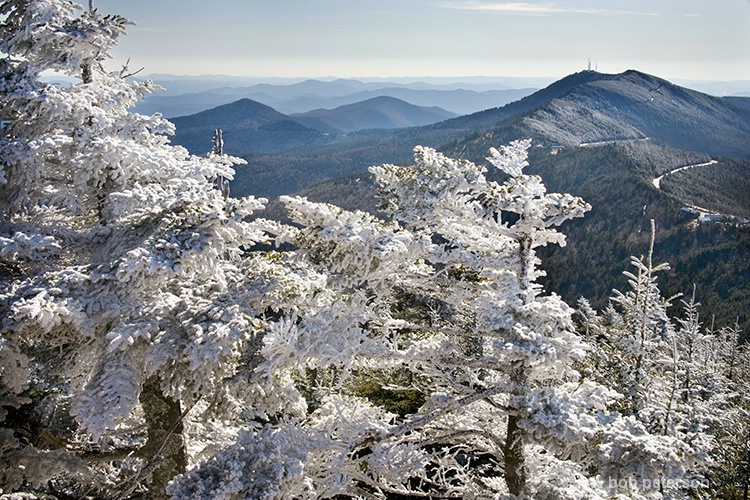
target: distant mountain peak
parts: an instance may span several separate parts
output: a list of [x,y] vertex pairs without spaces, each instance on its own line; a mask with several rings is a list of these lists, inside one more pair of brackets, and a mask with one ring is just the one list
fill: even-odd
[[333,109],[319,109],[293,116],[312,127],[331,133],[346,133],[355,132],[360,130],[404,128],[432,124],[457,116],[455,114],[438,107],[427,107],[417,106],[400,99],[389,96],[377,96],[357,102],[340,106]]
[[513,126],[514,132],[569,146],[591,143],[617,142],[649,139],[676,148],[708,154],[750,159],[750,112],[743,102],[712,96],[678,86],[664,79],[635,70],[628,70],[618,74],[605,74],[592,71],[584,71],[570,75],[519,101],[493,111],[456,119],[466,126],[471,126],[471,121],[487,123],[494,118],[496,127]]
[[216,124],[211,126],[219,126],[232,125],[249,121],[276,119],[286,117],[272,108],[266,105],[248,98],[244,98],[233,102],[225,104],[187,116],[173,118],[172,122],[183,124]]
[[264,152],[262,153],[276,152],[324,142],[325,133],[308,126],[293,118],[283,114],[266,105],[247,98],[243,98],[228,104],[223,105],[188,116],[174,118],[170,120],[176,125],[175,143],[183,145],[194,154],[204,154],[210,149],[213,130],[219,128],[224,131],[226,153],[237,155]]

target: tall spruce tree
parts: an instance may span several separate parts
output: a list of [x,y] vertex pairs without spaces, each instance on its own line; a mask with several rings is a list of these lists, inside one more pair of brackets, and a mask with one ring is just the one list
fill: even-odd
[[[66,469],[115,497],[149,485],[151,497],[163,496],[167,481],[184,470],[188,460],[182,424],[185,413],[200,401],[197,409],[233,416],[252,404],[238,381],[242,370],[251,370],[253,351],[262,328],[261,313],[278,302],[273,293],[280,278],[267,252],[246,253],[266,235],[259,222],[247,223],[244,217],[263,207],[262,199],[231,199],[211,185],[214,178],[231,179],[238,159],[217,153],[202,159],[168,143],[174,127],[158,115],[144,116],[128,110],[155,87],[150,83],[125,82],[127,71],[107,72],[102,64],[130,21],[118,16],[104,16],[92,7],[87,10],[68,0],[11,0],[0,3],[0,48],[0,95],[3,123],[0,145],[0,316],[2,320],[0,351],[4,428],[0,436],[0,482],[5,492],[24,487],[42,487]],[[21,415],[38,415],[40,405],[52,408],[44,414],[72,414],[78,424],[56,428],[45,418],[20,419]],[[125,467],[135,471],[126,483],[93,472],[115,473],[110,459],[120,458],[131,453]],[[49,71],[76,79],[69,87],[42,82],[39,75]],[[107,467],[87,467],[82,458],[91,458]],[[137,429],[145,424],[147,432],[140,434]]]

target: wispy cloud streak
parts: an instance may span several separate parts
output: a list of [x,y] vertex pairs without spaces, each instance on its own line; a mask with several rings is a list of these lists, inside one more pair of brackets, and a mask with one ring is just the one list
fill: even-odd
[[542,3],[538,4],[534,3],[514,2],[493,2],[466,1],[462,2],[445,2],[441,5],[446,8],[462,10],[490,12],[523,15],[538,15],[561,14],[567,13],[574,14],[600,15],[607,16],[658,16],[659,13],[624,10],[616,10],[589,8],[583,8],[563,6],[553,3]]

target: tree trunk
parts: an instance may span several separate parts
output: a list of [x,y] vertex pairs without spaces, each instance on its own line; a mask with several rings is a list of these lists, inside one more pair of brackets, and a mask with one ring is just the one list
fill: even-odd
[[522,416],[523,396],[528,393],[528,378],[525,368],[525,364],[518,360],[510,370],[510,377],[513,387],[509,404],[510,410],[504,447],[505,481],[510,493],[516,496],[522,495],[526,490],[527,475],[524,450],[525,432],[519,425]]
[[508,424],[504,452],[505,480],[510,493],[514,495],[519,495],[524,491],[527,479],[526,476],[525,459],[523,447],[523,436],[524,432],[518,425],[520,417],[511,414],[508,419]]
[[167,497],[165,489],[169,481],[177,475],[185,472],[187,464],[187,454],[183,436],[183,429],[180,402],[166,396],[162,393],[159,377],[153,376],[145,381],[140,398],[148,428],[147,442],[142,451],[144,459],[148,460],[148,464],[154,467],[149,488],[150,492],[149,498],[159,499]]
[[[515,496],[521,496],[526,490],[527,475],[525,465],[524,442],[525,432],[518,424],[521,419],[519,410],[523,403],[518,404],[529,391],[527,374],[525,362],[520,360],[514,362],[510,370],[510,380],[513,385],[511,396],[510,406],[504,450],[505,481],[510,493]],[[519,259],[521,266],[519,277],[519,284],[521,291],[519,296],[525,305],[533,301],[533,281],[534,255],[532,238],[526,235],[518,239],[519,247]]]

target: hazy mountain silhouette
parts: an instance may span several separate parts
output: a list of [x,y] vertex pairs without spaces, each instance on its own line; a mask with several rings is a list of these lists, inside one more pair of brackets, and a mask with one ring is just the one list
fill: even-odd
[[171,119],[176,126],[175,143],[182,145],[194,154],[203,155],[211,148],[211,138],[215,129],[223,129],[225,141],[225,152],[235,155],[255,153],[275,153],[297,148],[317,146],[338,141],[338,135],[361,130],[405,128],[438,122],[456,115],[436,107],[429,108],[416,106],[394,98],[382,96],[331,110],[318,110],[295,116],[287,116],[268,106],[249,99],[243,99],[191,115]]
[[235,155],[250,153],[262,153],[279,152],[299,147],[325,143],[328,140],[325,133],[310,127],[293,118],[278,112],[268,106],[249,99],[241,100],[188,116],[174,118],[170,120],[176,125],[176,135],[173,142],[185,146],[192,154],[203,155],[213,147],[211,141],[215,129],[223,129],[225,152]]
[[352,104],[346,105],[333,109],[320,109],[301,114],[291,115],[298,120],[316,129],[333,133],[346,133],[368,129],[384,129],[403,128],[430,124],[445,120],[457,115],[438,107],[421,107],[410,104],[402,100],[386,96],[381,96]]
[[400,84],[395,82],[366,82],[342,79],[331,81],[309,80],[291,84],[279,84],[263,83],[247,86],[236,86],[222,85],[220,80],[193,80],[165,80],[166,93],[158,92],[148,96],[135,106],[135,111],[146,114],[159,113],[167,117],[185,116],[245,98],[260,102],[286,114],[303,113],[321,108],[330,109],[383,96],[394,97],[418,106],[429,107],[437,106],[457,114],[466,114],[507,104],[532,93],[536,88],[528,86],[533,81],[515,80],[521,87],[510,88],[497,82],[436,84],[413,82]]

